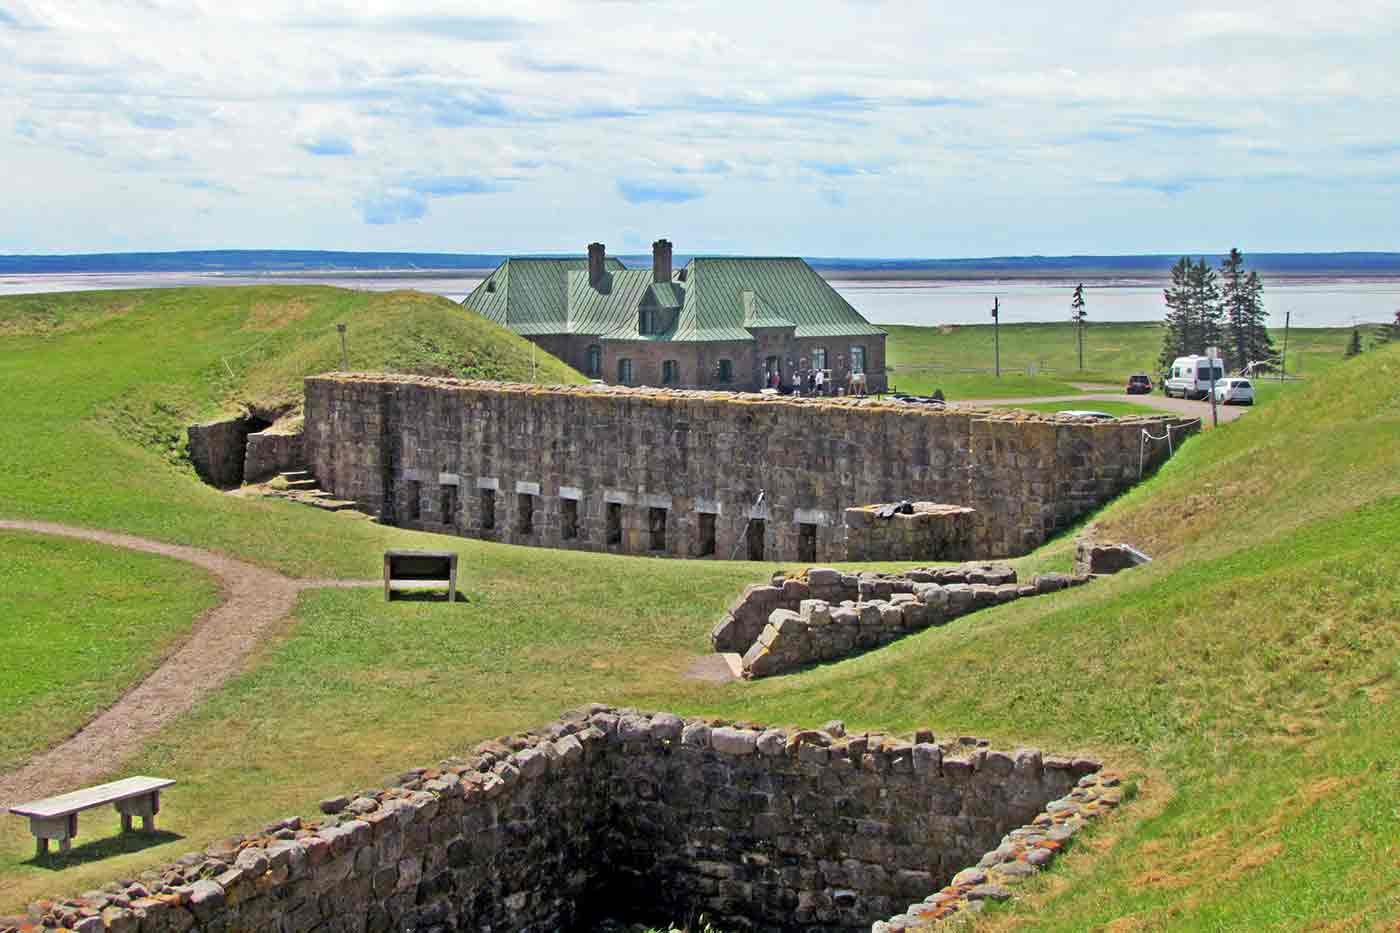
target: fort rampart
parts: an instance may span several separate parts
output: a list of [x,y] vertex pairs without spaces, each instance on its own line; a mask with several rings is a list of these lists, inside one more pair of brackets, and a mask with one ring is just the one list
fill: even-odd
[[330,374],[306,379],[304,453],[322,487],[393,524],[506,542],[626,553],[818,562],[846,559],[846,508],[914,498],[975,509],[973,536],[978,557],[1017,556],[1130,486],[1168,454],[1165,445],[1143,447],[1144,424],[1161,433],[1160,420],[1094,421],[971,409],[931,409],[870,399],[801,399],[729,393],[586,386],[540,386],[387,375]]
[[[316,819],[289,818],[193,852],[173,864],[74,898],[36,902],[28,922],[77,931],[368,933],[402,930],[538,933],[596,929],[601,920],[685,919],[703,911],[722,930],[774,933],[928,929],[948,915],[1012,896],[1010,887],[1037,873],[1088,820],[1119,805],[1123,792],[1093,759],[1052,757],[1032,748],[1002,753],[972,738],[937,739],[925,729],[904,740],[875,732],[848,736],[840,722],[807,731],[594,706],[528,733],[482,743],[461,757],[405,772],[392,787],[325,799]],[[0,918],[0,931],[20,930],[23,920]]]

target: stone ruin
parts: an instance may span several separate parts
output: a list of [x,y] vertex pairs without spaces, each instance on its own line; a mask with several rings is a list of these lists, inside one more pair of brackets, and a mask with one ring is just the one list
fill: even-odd
[[849,562],[893,561],[961,561],[976,558],[976,511],[968,507],[928,502],[912,502],[909,512],[896,511],[887,517],[881,514],[889,505],[867,505],[845,509],[845,560]]
[[971,563],[956,567],[914,569],[900,574],[846,573],[830,568],[811,568],[791,576],[779,573],[768,584],[750,585],[736,600],[711,633],[712,649],[718,653],[739,655],[738,672],[747,679],[783,673],[821,661],[830,661],[876,648],[911,633],[942,624],[980,608],[1055,591],[1090,581],[1090,574],[1043,573],[1027,583],[1018,583],[1015,569],[1003,564]]
[[247,835],[224,839],[163,867],[73,898],[36,902],[28,918],[0,918],[0,931],[11,933],[29,924],[91,933],[106,930],[140,933],[282,931],[555,933],[587,930],[614,918],[662,923],[703,914],[725,932],[924,930],[1013,895],[1014,886],[1043,869],[1083,826],[1122,803],[1121,783],[1092,759],[1048,756],[1028,747],[1004,753],[968,737],[938,739],[926,729],[902,739],[876,732],[849,735],[839,721],[818,730],[778,728],[592,705],[537,730],[481,743],[465,756],[403,773],[392,787],[328,798],[315,819],[288,817]]
[[270,419],[250,414],[237,417],[195,424],[187,428],[189,458],[200,478],[211,485],[226,489],[268,478],[281,471],[299,469],[303,463],[303,436],[299,423],[283,424],[273,415]]

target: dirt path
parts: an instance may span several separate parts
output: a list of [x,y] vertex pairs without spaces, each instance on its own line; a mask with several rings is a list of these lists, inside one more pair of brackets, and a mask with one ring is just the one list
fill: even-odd
[[[1209,402],[1166,397],[1159,394],[1128,396],[1121,392],[1111,393],[1091,393],[1072,395],[990,399],[973,399],[950,402],[950,406],[980,407],[1013,405],[1040,402],[1124,401],[1161,409],[1166,412],[1202,418],[1206,428],[1210,428],[1211,407]],[[1247,407],[1218,405],[1219,422],[1232,421],[1251,409]],[[1085,404],[1083,408],[1092,409],[1092,405]]]
[[245,660],[268,628],[290,614],[298,592],[305,588],[375,586],[377,581],[298,580],[213,552],[121,534],[44,522],[0,520],[0,530],[14,530],[77,538],[181,560],[208,570],[219,579],[225,600],[198,620],[187,639],[160,666],[67,740],[39,754],[17,770],[0,776],[0,807],[89,785],[111,772],[126,758],[139,750],[150,736],[242,669]]

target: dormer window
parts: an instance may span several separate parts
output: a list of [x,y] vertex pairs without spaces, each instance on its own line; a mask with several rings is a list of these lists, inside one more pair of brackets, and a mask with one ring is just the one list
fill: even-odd
[[649,335],[655,333],[656,313],[653,309],[642,309],[639,313],[639,322],[638,329],[640,335]]
[[497,290],[496,286],[496,282],[492,279],[487,281],[486,286],[486,291],[489,293],[493,293]]

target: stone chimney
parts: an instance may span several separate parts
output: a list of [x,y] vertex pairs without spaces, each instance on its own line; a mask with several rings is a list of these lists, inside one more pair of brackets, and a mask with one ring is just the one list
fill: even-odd
[[603,243],[595,242],[588,245],[588,268],[590,285],[596,288],[599,287],[604,277],[605,269],[605,247]]
[[672,245],[670,241],[664,238],[653,242],[653,273],[654,283],[670,283],[672,276]]

